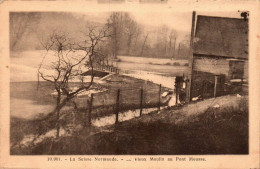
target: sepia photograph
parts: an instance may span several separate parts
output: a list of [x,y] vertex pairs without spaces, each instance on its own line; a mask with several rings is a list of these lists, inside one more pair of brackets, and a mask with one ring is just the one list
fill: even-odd
[[9,12],[10,87],[10,155],[249,155],[249,111],[248,82],[249,66],[249,28],[250,12],[242,10],[222,12],[203,12],[199,11],[181,12],[147,12],[126,11],[94,12],[50,12],[46,11],[38,12]]

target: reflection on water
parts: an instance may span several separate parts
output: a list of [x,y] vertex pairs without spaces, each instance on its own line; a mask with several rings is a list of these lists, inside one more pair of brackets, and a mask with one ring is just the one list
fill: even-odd
[[124,75],[130,76],[136,78],[145,80],[150,81],[157,84],[161,84],[164,87],[171,88],[169,89],[174,89],[175,79],[175,77],[171,77],[165,76],[162,74],[161,75],[155,74],[151,72],[143,71],[131,71],[131,73],[125,73]]
[[40,116],[43,116],[53,111],[54,107],[53,105],[44,105],[36,104],[36,102],[32,100],[20,99],[11,98],[10,105],[10,113],[12,117],[15,117],[25,119],[34,119]]
[[[122,74],[136,78],[145,80],[150,81],[157,84],[160,84],[164,87],[174,90],[175,78],[174,76],[181,75],[186,71],[187,67],[181,66],[161,65],[157,64],[166,64],[169,62],[176,62],[169,59],[144,58],[138,57],[129,57],[121,56],[118,58],[122,61],[113,63],[121,70]],[[37,69],[42,60],[45,55],[45,51],[24,51],[24,52],[11,53],[11,81],[37,81]],[[36,104],[33,100],[19,99],[15,98],[11,98],[11,116],[18,117],[28,119],[32,119],[39,116],[48,114],[54,109],[54,105],[42,105]],[[50,52],[45,59],[45,63],[49,63],[54,60],[51,58],[52,52]],[[175,104],[175,100],[174,94],[169,102],[170,106]],[[182,60],[178,60],[182,66],[188,61]],[[89,77],[86,77],[85,81],[89,81]],[[45,71],[48,72],[47,68]]]

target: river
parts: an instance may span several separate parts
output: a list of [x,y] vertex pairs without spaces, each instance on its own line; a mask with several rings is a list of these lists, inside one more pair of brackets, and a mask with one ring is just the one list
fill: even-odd
[[[180,75],[186,72],[188,66],[181,66],[188,62],[184,60],[159,59],[153,58],[144,58],[138,57],[118,56],[120,62],[114,62],[114,65],[118,67],[124,75],[153,82],[153,83],[160,84],[164,87],[174,90],[175,76]],[[26,51],[22,52],[18,52],[12,53],[11,60],[11,65],[10,82],[33,82],[37,81],[37,71],[38,67],[42,60],[45,55],[45,51]],[[17,117],[21,117],[27,119],[32,119],[38,114],[46,114],[53,109],[53,105],[41,105],[35,104],[35,100],[26,100],[26,98],[16,97],[16,91],[11,89],[11,115]],[[46,58],[46,62],[51,62],[52,60],[50,54]],[[180,66],[175,66],[169,65],[175,62],[180,63]],[[173,100],[170,101],[170,105],[174,105],[175,101],[175,97],[173,96]],[[28,91],[24,94],[28,95]],[[27,91],[27,88],[22,90]]]

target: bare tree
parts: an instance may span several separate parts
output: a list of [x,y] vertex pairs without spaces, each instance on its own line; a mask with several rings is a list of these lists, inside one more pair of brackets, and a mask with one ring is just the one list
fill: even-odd
[[139,29],[139,26],[135,20],[131,18],[132,17],[128,14],[130,13],[124,13],[123,24],[122,22],[123,26],[123,32],[124,32],[122,36],[126,36],[125,37],[126,44],[120,43],[124,45],[126,45],[122,47],[126,48],[126,53],[124,53],[128,55],[131,54],[132,45],[134,41],[134,37],[137,36],[136,39],[137,39],[139,33],[140,33],[138,29]]
[[112,54],[114,58],[117,58],[118,53],[120,44],[120,40],[122,25],[122,13],[118,12],[113,12],[110,16],[108,20],[107,21],[107,26],[110,28],[111,32],[112,37],[111,35],[112,45],[113,43],[112,48]]
[[[177,35],[175,30],[171,30],[170,34],[168,38],[169,38],[169,49],[168,54],[171,58],[172,60],[175,54],[175,50],[176,42]],[[173,46],[172,45],[172,41],[174,41],[173,44]],[[172,50],[173,47],[173,51]]]
[[189,58],[190,44],[190,35],[186,35],[183,40],[179,42],[178,51],[178,55],[174,56],[182,59],[187,59]]
[[144,42],[143,42],[140,56],[143,56],[143,53],[146,42],[149,35],[149,32],[148,32],[145,37]]
[[[94,76],[93,71],[93,62],[94,58],[101,54],[97,47],[108,37],[107,30],[106,28],[100,28],[93,26],[88,26],[87,30],[84,34],[82,41],[75,43],[72,39],[68,38],[68,34],[62,33],[53,32],[50,36],[45,43],[42,43],[47,53],[51,50],[55,53],[51,53],[52,61],[51,65],[47,68],[52,71],[48,74],[43,68],[43,61],[40,65],[38,73],[43,80],[53,84],[56,92],[56,106],[53,112],[56,113],[56,123],[57,133],[56,137],[59,137],[60,125],[60,113],[62,108],[68,103],[76,96],[80,93],[85,91],[89,89],[93,83]],[[85,83],[83,74],[86,62],[91,72],[91,80]],[[79,82],[77,86],[73,88],[70,87],[70,83],[74,81],[78,81]]]
[[163,57],[167,56],[168,48],[168,34],[169,30],[168,26],[164,25],[161,25],[161,26],[157,28],[157,32],[156,33],[157,37],[156,41],[155,46],[156,51],[155,51],[157,54],[157,56]]
[[[135,40],[134,43],[133,47],[134,51],[137,51],[136,48],[137,43],[139,36],[141,33],[141,29],[139,26],[136,30]],[[136,54],[136,53],[135,52],[135,54]]]
[[181,44],[182,43],[179,43],[178,50],[178,58],[181,58],[180,54]]
[[24,35],[28,30],[30,26],[30,25],[38,21],[39,17],[39,14],[30,12],[11,12],[10,15],[10,49],[13,50],[17,49],[17,47],[19,44],[19,43]]

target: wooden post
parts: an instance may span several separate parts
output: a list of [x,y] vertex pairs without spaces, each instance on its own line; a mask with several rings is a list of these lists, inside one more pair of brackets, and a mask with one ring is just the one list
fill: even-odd
[[176,86],[175,84],[176,96],[176,103],[175,103],[177,106],[178,102],[179,88],[179,81],[176,81],[177,76],[175,79]]
[[241,92],[243,92],[243,76],[241,79]]
[[91,94],[91,96],[89,104],[89,114],[88,118],[89,126],[91,126],[91,114],[92,110],[93,98],[93,94]]
[[217,93],[217,87],[218,75],[215,75],[214,89],[214,97],[216,97]]
[[193,11],[192,16],[192,24],[191,31],[190,46],[190,55],[189,66],[190,70],[188,76],[188,80],[186,94],[186,101],[187,103],[191,101],[192,100],[191,96],[192,82],[193,65],[193,43],[195,28],[195,21],[196,13],[197,12]]
[[178,51],[178,58],[182,58],[180,56],[180,44],[179,42]]
[[88,112],[86,111],[85,110],[84,117],[84,127],[87,127],[87,113],[89,113],[89,110],[90,100],[89,99],[87,100]]
[[161,83],[159,86],[159,93],[158,94],[159,98],[158,101],[159,99],[158,106],[158,111],[160,111],[160,107],[161,99]]
[[115,123],[118,123],[118,119],[119,109],[119,98],[120,94],[120,90],[119,88],[117,92],[116,105],[116,112],[115,110],[116,115],[116,119]]
[[140,118],[142,114],[143,104],[143,88],[141,88],[140,93]]

